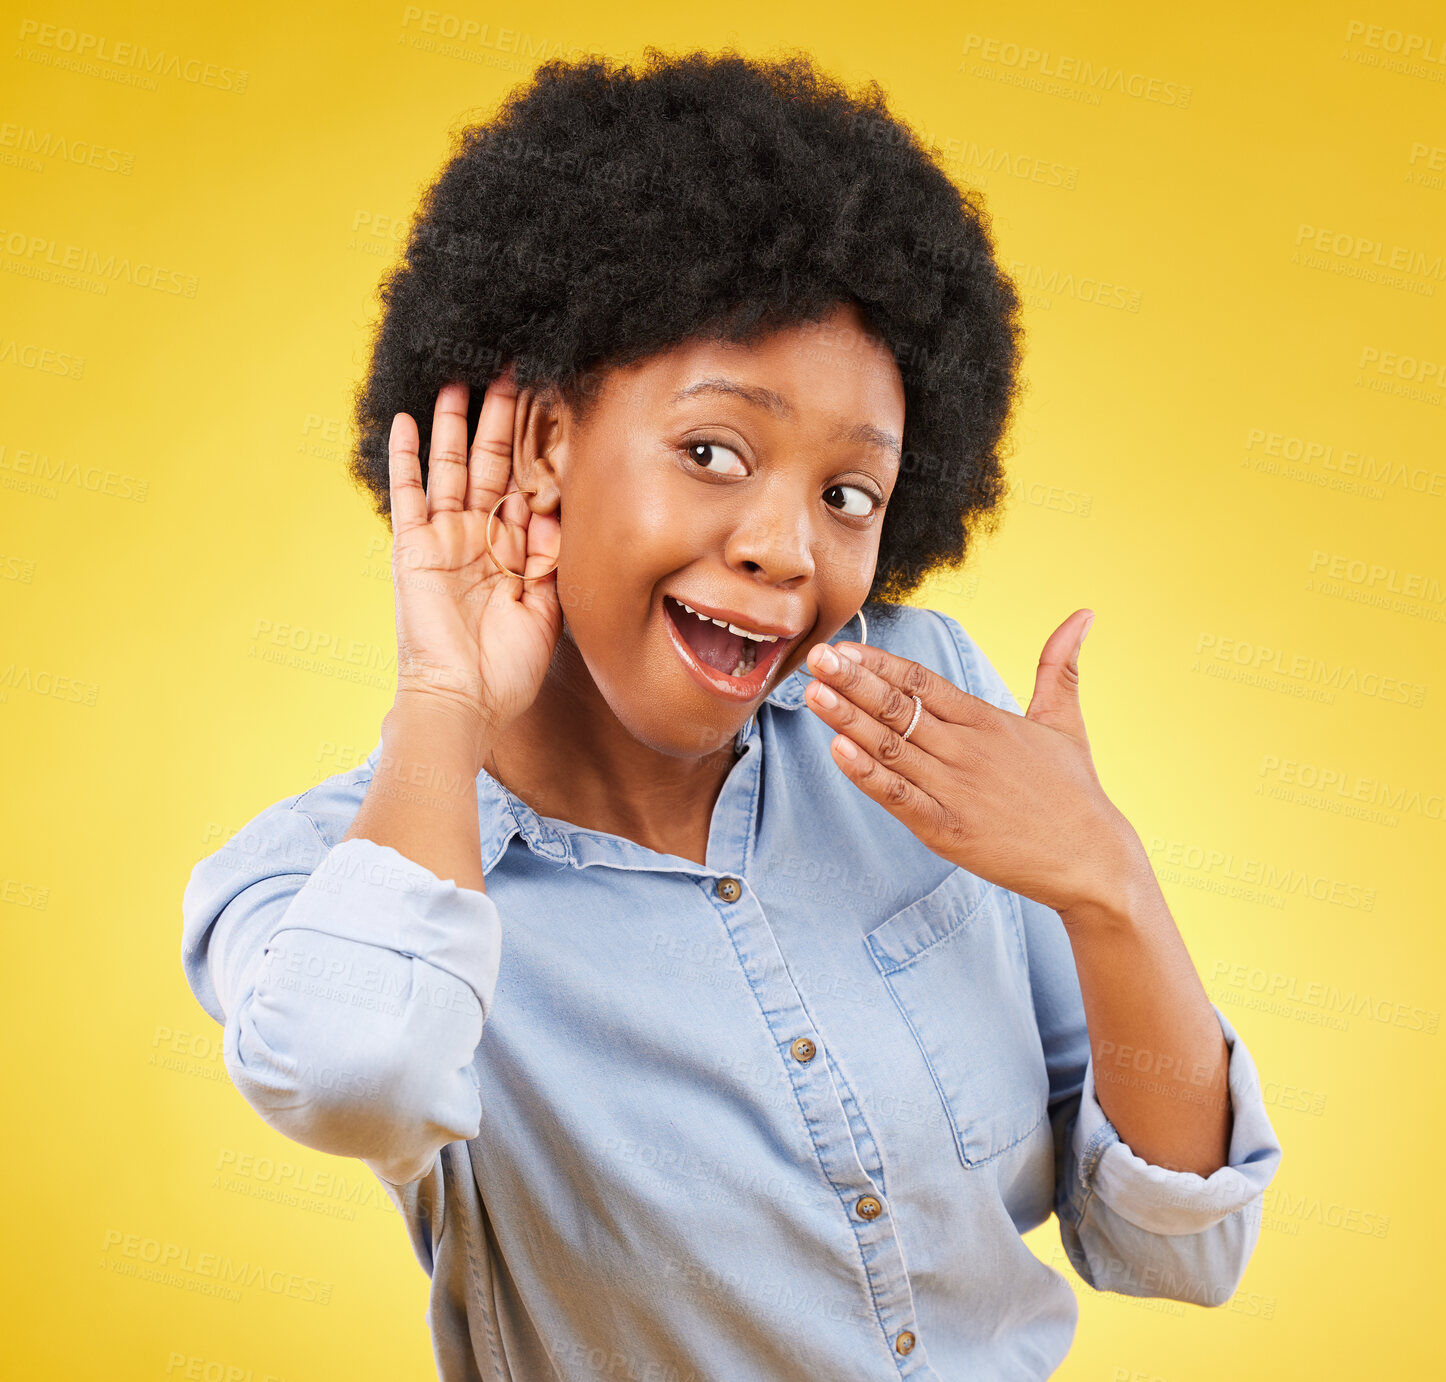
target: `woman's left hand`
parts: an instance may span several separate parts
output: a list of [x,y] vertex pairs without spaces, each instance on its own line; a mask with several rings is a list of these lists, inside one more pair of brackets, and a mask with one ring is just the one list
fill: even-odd
[[[1078,654],[1094,613],[1084,608],[1069,617],[1044,644],[1031,705],[1023,717],[969,694],[921,664],[872,646],[847,643],[833,645],[838,667],[827,667],[829,644],[812,648],[806,664],[816,679],[806,692],[807,705],[839,735],[831,742],[835,762],[856,786],[907,825],[933,852],[978,876],[1064,913],[1118,898],[1123,883],[1149,864],[1138,835],[1106,795],[1095,771],[1079,701]],[[914,692],[924,707],[907,742],[901,738],[915,712]],[[837,696],[835,705],[824,704],[829,689]]]

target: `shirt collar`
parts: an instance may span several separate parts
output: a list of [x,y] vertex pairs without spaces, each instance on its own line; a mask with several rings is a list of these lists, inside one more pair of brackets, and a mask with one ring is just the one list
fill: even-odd
[[804,694],[808,683],[812,678],[805,665],[801,664],[788,677],[784,679],[766,699],[765,703],[775,705],[785,709],[796,709],[804,704]]
[[[481,833],[481,852],[484,874],[495,868],[513,835],[519,835],[532,853],[555,862],[576,862],[569,835],[578,828],[560,829],[551,821],[542,817],[484,770],[477,777]],[[804,704],[804,693],[812,674],[801,664],[765,698],[764,704],[783,710],[795,710]],[[756,711],[745,725],[741,741],[747,743],[757,739],[756,751],[762,751]]]

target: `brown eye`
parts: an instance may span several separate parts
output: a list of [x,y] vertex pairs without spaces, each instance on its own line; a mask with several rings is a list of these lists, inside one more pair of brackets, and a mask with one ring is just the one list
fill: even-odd
[[[833,485],[825,493],[825,502],[833,502],[828,497],[836,494],[858,496],[851,501],[856,506],[842,510],[852,516],[865,517],[871,515],[879,504],[875,496],[860,487],[844,485]],[[862,508],[857,507],[861,499],[864,503]],[[834,503],[833,507],[843,507]],[[845,499],[845,503],[851,502]]]
[[[747,470],[736,452],[720,443],[703,441],[689,444],[686,449],[690,459],[701,468],[710,470],[719,474],[747,474]],[[711,464],[715,457],[713,453],[720,453],[733,458],[739,469],[731,471],[715,470]]]

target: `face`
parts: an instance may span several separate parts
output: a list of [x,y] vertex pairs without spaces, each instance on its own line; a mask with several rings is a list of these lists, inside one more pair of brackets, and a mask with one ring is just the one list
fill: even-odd
[[567,676],[588,680],[621,724],[639,741],[672,756],[697,756],[718,750],[818,642],[826,642],[853,618],[866,597],[875,571],[885,507],[899,474],[905,398],[902,378],[889,349],[870,335],[857,308],[850,303],[816,323],[787,328],[752,346],[696,340],[605,375],[584,421],[559,404],[532,477],[547,508],[555,502],[563,533],[556,580],[575,657],[562,658]]

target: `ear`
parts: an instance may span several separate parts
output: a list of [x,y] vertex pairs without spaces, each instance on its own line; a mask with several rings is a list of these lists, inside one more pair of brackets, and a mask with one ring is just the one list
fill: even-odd
[[528,501],[533,513],[560,515],[562,491],[567,459],[567,442],[573,431],[571,411],[553,385],[523,387],[518,391],[514,421],[513,467],[519,489],[536,492]]

